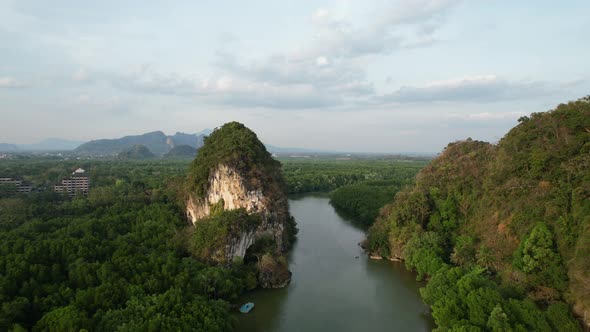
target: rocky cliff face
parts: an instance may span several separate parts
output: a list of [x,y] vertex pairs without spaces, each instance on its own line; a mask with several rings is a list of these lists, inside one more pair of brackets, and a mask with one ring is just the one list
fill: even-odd
[[253,132],[242,124],[232,121],[213,131],[205,140],[189,170],[187,179],[186,210],[187,217],[194,226],[188,250],[198,259],[228,265],[238,259],[249,265],[256,265],[258,272],[258,284],[263,287],[282,287],[289,282],[290,274],[285,253],[292,245],[297,231],[294,219],[289,215],[288,204],[280,162],[274,159]]
[[288,205],[286,196],[269,198],[264,192],[262,186],[252,190],[247,189],[246,179],[231,167],[221,163],[210,176],[209,183],[209,189],[204,198],[197,198],[193,195],[189,195],[186,204],[187,208],[186,212],[189,220],[197,227],[200,219],[205,218],[211,214],[211,207],[223,201],[223,210],[230,210],[242,208],[249,213],[258,213],[261,217],[262,223],[253,230],[243,230],[240,236],[231,240],[226,249],[225,257],[227,261],[232,261],[234,257],[244,258],[247,249],[258,239],[265,235],[270,236],[275,240],[277,247],[282,249],[285,224],[288,220]]

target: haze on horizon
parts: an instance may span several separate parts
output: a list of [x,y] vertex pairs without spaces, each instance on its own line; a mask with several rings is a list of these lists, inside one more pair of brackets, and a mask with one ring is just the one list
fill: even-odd
[[453,140],[470,137],[493,142],[502,137],[522,115],[548,110],[560,103],[590,94],[590,45],[586,42],[590,27],[590,1],[466,1],[444,0],[393,1],[220,1],[205,3],[190,1],[147,3],[143,1],[64,1],[0,0],[0,143],[34,143],[50,136],[82,141],[162,130],[169,135],[177,131],[192,133],[238,120],[257,132],[261,140],[272,145],[330,150],[380,152],[437,152]]

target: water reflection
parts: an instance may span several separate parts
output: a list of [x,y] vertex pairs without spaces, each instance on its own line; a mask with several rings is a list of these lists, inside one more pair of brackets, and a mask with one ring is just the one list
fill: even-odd
[[280,323],[285,313],[283,307],[290,291],[290,287],[273,290],[256,290],[245,296],[243,302],[255,302],[255,308],[248,314],[235,313],[239,320],[238,331],[280,331]]
[[286,289],[272,290],[257,290],[247,295],[243,300],[255,302],[256,307],[248,314],[239,316],[239,331],[390,331],[395,330],[428,331],[433,327],[430,315],[423,316],[427,309],[419,297],[417,283],[413,274],[405,270],[402,264],[368,259],[357,244],[365,237],[362,228],[348,218],[342,218],[329,203],[329,199],[324,196],[304,196],[290,200],[291,212],[297,220],[300,231],[290,259],[290,267],[293,274],[293,281]]

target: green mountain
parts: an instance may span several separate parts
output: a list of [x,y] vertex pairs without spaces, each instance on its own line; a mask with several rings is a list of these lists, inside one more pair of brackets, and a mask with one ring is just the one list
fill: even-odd
[[[209,173],[220,164],[227,164],[233,168],[250,182],[256,179],[263,180],[265,186],[271,185],[280,187],[285,184],[281,173],[280,162],[272,158],[271,154],[267,151],[264,145],[253,132],[242,124],[237,122],[230,122],[217,129],[204,139],[204,143],[190,169],[191,182],[198,193],[204,194],[208,188]],[[283,188],[275,188],[277,192]]]
[[469,139],[449,144],[442,154],[418,174],[415,185],[399,192],[392,203],[382,209],[380,217],[370,230],[365,244],[374,255],[404,260],[407,267],[416,270],[421,278],[427,278],[430,282],[421,292],[424,299],[432,308],[433,316],[440,329],[523,330],[578,330],[579,326],[571,317],[572,309],[578,317],[590,319],[590,97],[561,105],[554,110],[525,117],[496,145]]
[[155,156],[146,146],[142,145],[134,145],[134,146],[123,151],[116,156],[120,159],[145,159],[154,158]]
[[285,254],[291,247],[297,230],[294,219],[289,215],[288,202],[280,162],[274,159],[253,132],[242,124],[237,122],[230,122],[212,132],[205,140],[189,170],[185,205],[187,215],[195,227],[189,243],[189,251],[200,260],[227,265],[239,260],[257,269],[258,284],[262,287],[270,288],[283,287],[290,281],[290,275]]
[[187,145],[180,145],[173,147],[169,152],[164,155],[165,158],[179,159],[188,158],[192,159],[193,157],[194,159],[197,154],[197,149],[191,146]]

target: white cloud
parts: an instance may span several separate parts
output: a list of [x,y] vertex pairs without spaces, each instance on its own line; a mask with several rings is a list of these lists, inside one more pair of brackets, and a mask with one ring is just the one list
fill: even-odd
[[323,24],[329,21],[329,13],[327,9],[323,8],[319,8],[313,12],[312,15],[312,22],[316,24]]
[[[163,73],[148,65],[142,65],[123,74],[101,73],[90,73],[94,83],[106,83],[117,89],[122,89],[128,92],[141,96],[146,94],[192,98],[196,98],[203,103],[213,105],[225,105],[238,108],[251,108],[298,109],[328,107],[342,104],[342,99],[340,95],[327,94],[321,89],[311,84],[294,81],[287,84],[278,84],[272,81],[245,79],[239,75],[223,74],[213,77],[202,78],[194,76],[184,76],[177,73]],[[348,94],[357,94],[363,92],[364,86],[345,82],[337,87],[340,91],[344,91]],[[79,102],[85,101],[86,95],[78,97]]]
[[89,80],[90,78],[89,74],[87,69],[83,68],[79,68],[72,76],[72,80],[73,80],[76,82],[85,82]]
[[[363,96],[369,96],[374,94],[374,89],[372,84],[366,80],[364,71],[355,65],[341,60],[333,61],[326,56],[309,57],[305,56],[276,54],[262,60],[257,60],[247,63],[239,62],[235,56],[228,54],[219,54],[217,66],[225,75],[237,78],[245,85],[273,91],[307,91],[308,93],[299,95],[303,98],[310,97],[308,101],[302,100],[295,103],[299,105],[305,105],[309,107],[327,107],[326,101],[340,102],[346,100],[353,100]],[[269,105],[266,92],[252,94],[255,96],[266,96],[259,101],[261,106]],[[281,105],[277,103],[272,103],[273,107],[282,108],[292,108],[292,105]],[[252,98],[248,98],[250,107],[254,101]],[[322,93],[330,97],[318,98]]]
[[417,0],[413,1],[396,1],[391,4],[390,7],[382,11],[377,24],[384,26],[399,24],[416,24],[414,23],[425,24],[432,23],[433,20],[440,20],[443,15],[451,8],[459,3],[461,0]]
[[[314,92],[300,97],[310,96],[310,102],[300,102],[299,105],[323,105],[326,100],[338,102],[362,103],[376,94],[373,83],[367,80],[366,68],[371,61],[368,57],[385,55],[395,50],[428,46],[435,42],[434,34],[442,23],[442,18],[458,1],[423,0],[414,2],[398,2],[385,8],[373,7],[373,15],[364,18],[370,23],[358,25],[335,14],[336,10],[325,8],[318,9],[312,13],[311,19],[314,24],[316,37],[306,45],[296,48],[296,51],[275,53],[265,57],[248,60],[227,51],[218,53],[216,64],[223,73],[247,82],[253,86],[261,86],[279,91],[305,87],[307,91]],[[317,98],[317,94],[327,94],[334,98]],[[260,100],[260,105],[268,105],[268,100]],[[292,107],[287,105],[276,105],[280,108]],[[249,97],[250,103],[255,101]],[[321,103],[316,102],[321,99]]]
[[381,101],[398,102],[402,103],[411,102],[434,102],[438,101],[445,102],[489,102],[520,99],[530,97],[552,94],[559,91],[562,87],[558,84],[552,84],[540,81],[512,81],[500,78],[495,75],[480,75],[476,76],[468,76],[441,81],[435,81],[427,83],[421,86],[403,86],[397,90],[380,98]]
[[357,26],[353,22],[342,19],[336,19],[331,15],[329,10],[324,8],[316,10],[312,16],[312,20],[317,26],[319,30],[315,45],[311,45],[311,53],[323,52],[333,57],[354,57],[387,54],[399,49],[421,47],[433,44],[437,39],[433,36],[444,21],[445,16],[449,10],[461,1],[455,0],[417,0],[415,1],[396,1],[386,6],[374,8],[371,16],[365,19],[370,23]]
[[316,65],[321,67],[329,64],[328,59],[324,56],[320,56],[316,58]]
[[68,100],[65,100],[64,103],[78,108],[82,111],[86,111],[88,109],[95,111],[103,112],[118,113],[128,113],[128,107],[127,102],[118,96],[97,96],[86,94],[81,94],[72,97]]
[[144,93],[168,95],[187,96],[197,95],[206,91],[202,86],[207,84],[192,77],[187,77],[174,73],[163,74],[149,65],[145,64],[132,69],[122,74],[104,73],[97,75],[110,83],[114,87],[138,93]]
[[0,88],[23,88],[27,86],[26,84],[11,77],[0,77]]

